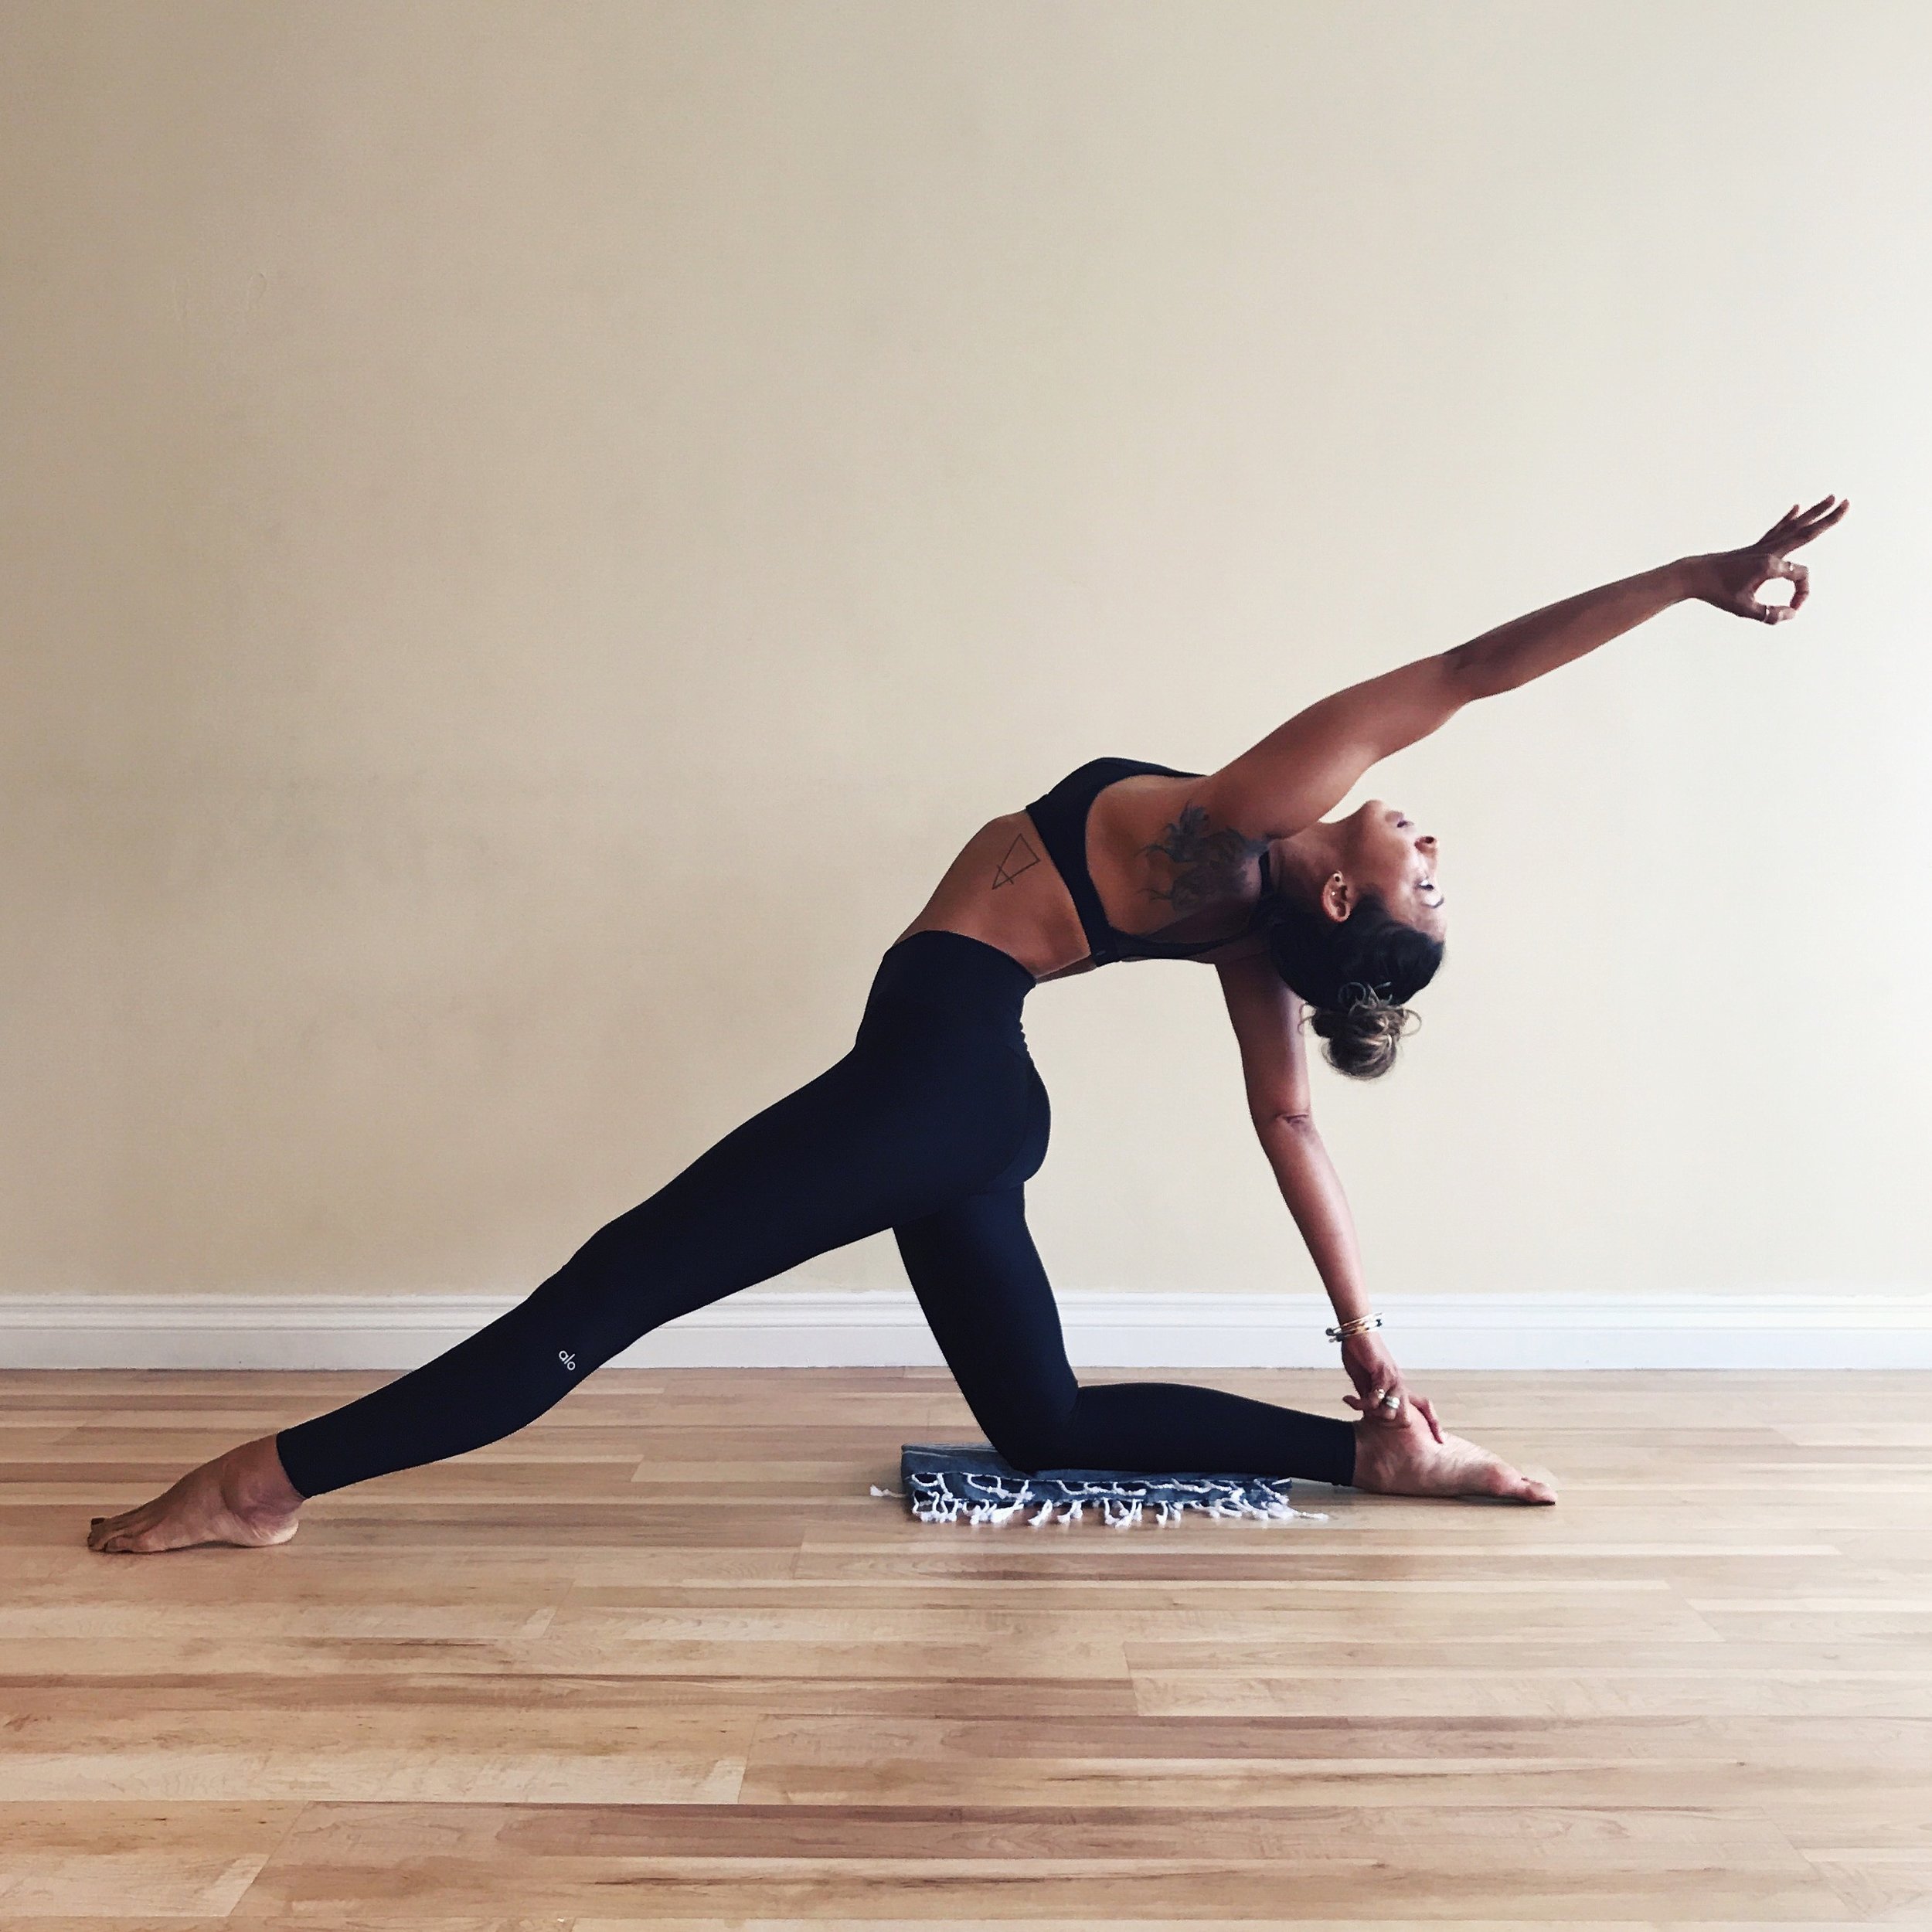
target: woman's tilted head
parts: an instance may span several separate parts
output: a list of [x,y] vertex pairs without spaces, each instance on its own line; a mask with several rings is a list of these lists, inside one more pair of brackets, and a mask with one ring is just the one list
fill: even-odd
[[1437,842],[1380,801],[1372,800],[1347,819],[1321,824],[1287,842],[1281,888],[1274,896],[1264,924],[1270,954],[1281,978],[1311,1009],[1310,1025],[1326,1044],[1327,1057],[1337,1070],[1360,1079],[1378,1077],[1393,1066],[1399,1040],[1417,1019],[1404,1004],[1433,979],[1445,954],[1444,900],[1436,876]]

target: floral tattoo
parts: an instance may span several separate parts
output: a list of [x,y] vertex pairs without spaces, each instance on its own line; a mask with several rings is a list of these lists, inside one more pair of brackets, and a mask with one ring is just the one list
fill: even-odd
[[1231,826],[1209,831],[1208,812],[1200,806],[1183,805],[1177,819],[1168,825],[1161,838],[1141,849],[1144,855],[1158,854],[1168,860],[1174,869],[1170,884],[1165,890],[1151,886],[1145,889],[1150,896],[1171,903],[1178,912],[1185,913],[1239,895],[1247,866],[1268,848],[1269,840],[1250,838]]

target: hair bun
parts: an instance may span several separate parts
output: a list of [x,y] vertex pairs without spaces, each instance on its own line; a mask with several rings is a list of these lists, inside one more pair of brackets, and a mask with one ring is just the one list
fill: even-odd
[[1375,1078],[1393,1066],[1399,1040],[1418,1020],[1400,1001],[1412,998],[1432,981],[1445,954],[1442,940],[1396,919],[1373,891],[1365,891],[1353,911],[1344,920],[1332,920],[1310,897],[1296,893],[1277,892],[1270,904],[1265,927],[1269,951],[1277,974],[1308,1009],[1308,1022],[1329,1045],[1326,1057],[1336,1070],[1357,1078]]
[[1309,1024],[1327,1043],[1325,1056],[1338,1073],[1364,1080],[1379,1077],[1393,1067],[1400,1039],[1420,1022],[1413,1010],[1389,1001],[1362,982],[1355,982],[1341,989],[1346,1003],[1342,1006],[1312,1009]]

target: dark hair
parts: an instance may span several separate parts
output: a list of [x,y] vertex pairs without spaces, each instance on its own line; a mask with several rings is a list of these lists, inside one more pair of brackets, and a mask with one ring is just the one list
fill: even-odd
[[1394,917],[1379,894],[1367,890],[1345,920],[1331,920],[1315,904],[1296,893],[1274,893],[1264,923],[1270,954],[1281,978],[1312,1009],[1310,1024],[1327,1044],[1326,1057],[1336,1070],[1358,1078],[1378,1077],[1393,1066],[1398,1041],[1418,1019],[1403,1003],[1431,981],[1444,957],[1444,943]]

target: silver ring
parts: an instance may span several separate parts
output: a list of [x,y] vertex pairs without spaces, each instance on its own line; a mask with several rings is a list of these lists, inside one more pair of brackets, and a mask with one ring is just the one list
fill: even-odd
[[1401,1405],[1401,1398],[1399,1394],[1391,1391],[1384,1393],[1381,1399],[1381,1406],[1398,1410]]

